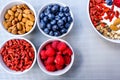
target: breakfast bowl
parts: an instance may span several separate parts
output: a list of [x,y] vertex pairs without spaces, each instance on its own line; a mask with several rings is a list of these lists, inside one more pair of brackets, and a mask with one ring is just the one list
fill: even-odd
[[41,8],[38,13],[37,20],[37,24],[40,31],[40,32],[44,33],[42,34],[50,38],[61,38],[68,34],[72,28],[73,26],[74,20],[72,12],[69,7],[62,3],[57,2],[55,3],[49,3],[41,7]]
[[34,9],[31,4],[28,3],[24,1],[20,0],[13,0],[15,1],[10,1],[7,3],[6,4],[2,9],[0,15],[0,24],[4,31],[10,35],[11,36],[18,36],[18,37],[27,35],[31,33],[34,29],[36,25],[36,13]]
[[88,0],[88,5],[87,9],[88,13],[87,11],[89,19],[89,20],[92,26],[96,33],[104,39],[108,41],[116,43],[120,43],[120,28],[119,23],[120,25],[120,19],[119,17],[120,13],[119,15],[120,11],[119,8],[120,8],[117,4],[117,3],[120,4],[120,3],[117,2],[117,0],[95,0],[93,3],[93,0]]
[[7,40],[2,44],[4,45],[1,45],[0,52],[0,65],[4,71],[8,72],[8,73],[17,75],[18,74],[22,74],[28,72],[34,65],[36,61],[36,50],[34,45],[28,40],[24,38],[18,37],[14,37],[16,38],[12,38]]
[[39,66],[42,71],[49,75],[56,76],[62,75],[68,71],[72,67],[74,60],[74,52],[72,48],[69,43],[61,39],[50,39],[46,41],[39,47],[39,48],[37,56],[37,62]]

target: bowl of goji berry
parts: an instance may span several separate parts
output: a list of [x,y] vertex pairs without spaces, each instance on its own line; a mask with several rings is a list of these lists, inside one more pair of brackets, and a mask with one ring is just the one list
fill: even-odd
[[36,50],[33,44],[28,39],[22,38],[18,37],[20,38],[12,38],[8,40],[1,46],[0,51],[0,64],[3,69],[7,72],[13,74],[22,74],[28,72],[34,65],[36,61]]
[[74,58],[74,52],[72,48],[69,43],[61,39],[50,39],[46,41],[39,47],[37,58],[37,60],[38,64],[42,71],[49,75],[56,76],[61,75],[65,73],[70,69],[73,64]]
[[89,19],[95,31],[103,38],[109,41],[117,43],[120,43],[120,25],[119,27],[120,23],[120,16],[119,18],[120,14],[120,8],[119,4],[120,6],[120,1],[118,0],[89,0],[88,3],[88,11],[87,9],[88,13]]

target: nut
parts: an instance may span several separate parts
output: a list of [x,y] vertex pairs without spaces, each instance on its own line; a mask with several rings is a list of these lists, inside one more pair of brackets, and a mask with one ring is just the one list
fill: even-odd
[[14,14],[15,13],[11,10],[8,10],[8,14],[13,16]]
[[25,4],[21,4],[19,5],[15,5],[11,7],[11,8],[7,10],[4,16],[3,26],[4,26],[6,30],[9,30],[7,31],[13,34],[24,34],[28,32],[32,29],[35,19],[35,17],[33,11],[29,9],[29,7]]

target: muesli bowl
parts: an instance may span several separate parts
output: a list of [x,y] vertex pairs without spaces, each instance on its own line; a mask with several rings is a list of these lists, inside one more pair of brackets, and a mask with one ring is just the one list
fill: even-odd
[[88,3],[88,9],[87,7],[88,11],[87,9],[88,13],[88,16],[91,24],[93,28],[100,36],[106,40],[111,41],[109,42],[120,43],[120,28],[119,23],[120,25],[120,17],[119,19],[120,12],[118,3],[119,4],[117,0],[112,0],[114,1],[110,0],[109,1],[107,0],[89,0]]

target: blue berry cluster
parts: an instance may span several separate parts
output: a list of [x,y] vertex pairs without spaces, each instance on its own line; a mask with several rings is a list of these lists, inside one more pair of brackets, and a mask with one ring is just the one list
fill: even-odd
[[112,5],[113,1],[111,0],[106,0],[106,4],[110,6]]
[[64,7],[61,6],[57,4],[52,4],[48,6],[40,13],[39,18],[40,16],[40,28],[47,34],[51,36],[60,36],[68,31],[68,27],[69,28],[71,23],[73,20],[71,16],[69,7],[68,6]]

